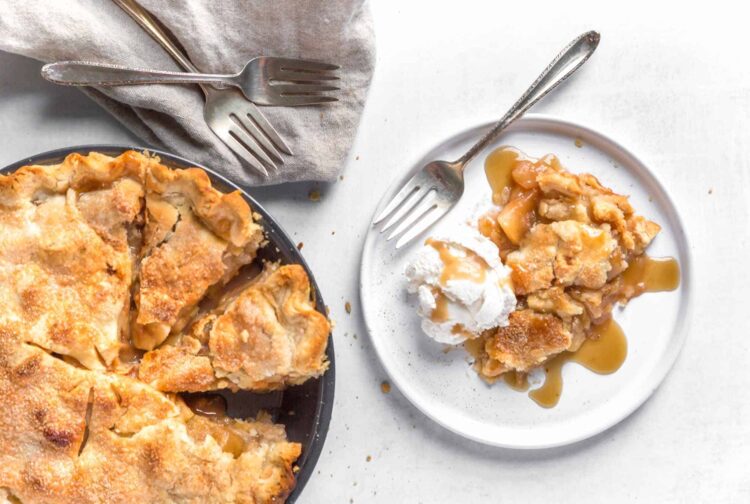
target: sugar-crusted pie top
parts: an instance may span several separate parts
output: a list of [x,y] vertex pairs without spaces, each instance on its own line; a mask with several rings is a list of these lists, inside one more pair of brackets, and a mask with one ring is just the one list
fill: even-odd
[[[238,192],[224,194],[213,188],[206,173],[201,169],[172,170],[146,154],[129,151],[115,158],[96,153],[69,155],[60,165],[26,166],[0,179],[0,502],[282,502],[294,486],[292,465],[300,453],[301,445],[287,441],[283,428],[267,420],[210,419],[193,413],[175,393],[223,388],[266,390],[302,383],[326,370],[325,347],[331,324],[313,308],[308,277],[300,266],[266,266],[266,272],[210,313],[200,313],[200,302],[209,293],[215,294],[245,266],[251,263],[264,240],[262,229],[253,219],[251,209]],[[147,351],[140,362],[124,358],[135,347]]]

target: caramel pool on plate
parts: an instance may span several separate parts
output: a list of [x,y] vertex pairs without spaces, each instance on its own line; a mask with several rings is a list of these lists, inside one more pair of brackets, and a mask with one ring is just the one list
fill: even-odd
[[549,408],[557,404],[561,396],[563,384],[562,375],[562,369],[565,363],[570,361],[575,362],[598,374],[611,374],[618,370],[624,362],[627,355],[627,341],[621,327],[612,319],[602,324],[593,327],[592,333],[577,352],[565,352],[551,359],[544,367],[546,375],[544,384],[540,387],[529,392],[529,397],[542,407]]
[[[598,374],[610,374],[615,372],[621,367],[627,355],[627,340],[621,328],[614,320],[611,319],[605,323],[593,326],[591,333],[577,352],[565,352],[553,358],[544,366],[546,377],[542,386],[529,392],[529,396],[539,405],[547,408],[556,406],[563,390],[562,368],[566,362],[575,362]],[[675,290],[679,286],[680,280],[679,263],[673,258],[653,258],[646,256],[641,256],[633,260],[622,276],[623,282],[626,286],[639,287],[642,292],[655,292]],[[519,378],[513,377],[514,383],[518,384]]]

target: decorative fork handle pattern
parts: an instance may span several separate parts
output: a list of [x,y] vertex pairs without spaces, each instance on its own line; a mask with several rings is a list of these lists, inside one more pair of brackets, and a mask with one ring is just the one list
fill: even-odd
[[234,75],[211,74],[135,69],[117,65],[78,61],[67,61],[48,64],[43,67],[42,74],[46,79],[59,84],[77,86],[111,86],[153,84],[215,84],[238,85],[233,81]]
[[470,160],[498,137],[500,133],[548,93],[575,72],[593,53],[599,43],[600,37],[599,33],[595,31],[589,31],[579,36],[560,52],[520,98],[490,131],[475,144],[460,158],[454,163],[461,171]]

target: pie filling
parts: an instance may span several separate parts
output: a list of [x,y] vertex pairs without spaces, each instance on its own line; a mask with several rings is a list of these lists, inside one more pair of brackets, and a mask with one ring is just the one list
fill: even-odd
[[[654,260],[645,255],[646,249],[661,229],[659,225],[636,214],[627,197],[614,192],[589,174],[574,174],[566,171],[554,155],[532,160],[511,147],[497,150],[487,157],[486,170],[496,206],[478,220],[478,230],[497,245],[501,258],[510,269],[513,287],[518,303],[506,326],[487,331],[465,346],[475,358],[475,368],[483,379],[493,382],[503,375],[512,386],[523,388],[526,374],[543,364],[548,372],[546,386],[531,392],[531,397],[544,406],[553,406],[559,397],[559,384],[555,387],[552,375],[565,360],[575,360],[599,372],[614,372],[625,357],[624,338],[611,317],[612,309],[647,291],[672,290],[679,284],[679,267],[674,259]],[[621,356],[620,363],[610,369],[595,369],[594,359],[583,356],[591,354],[596,346],[600,363],[613,355]]]
[[240,193],[224,194],[212,188],[206,173],[199,169],[171,170],[153,158],[130,150],[114,159],[97,153],[68,156],[60,165],[24,167],[0,179],[0,351],[0,498],[14,502],[108,502],[199,501],[282,502],[294,486],[293,466],[302,446],[287,441],[283,428],[263,416],[253,421],[236,420],[204,405],[187,405],[177,393],[229,388],[263,391],[299,384],[326,371],[325,348],[331,325],[311,303],[309,280],[301,266],[269,266],[252,284],[208,314],[199,314],[199,305],[207,294],[217,292],[254,258],[265,237]]
[[325,353],[326,343],[330,327],[325,317],[316,310],[310,298],[310,284],[304,269],[298,265],[266,265],[264,271],[236,296],[226,300],[213,311],[201,317],[192,325],[190,333],[167,341],[164,345],[145,355],[139,370],[139,379],[162,391],[204,391],[224,388],[250,390],[264,392],[302,383],[308,379],[319,376],[328,368]]

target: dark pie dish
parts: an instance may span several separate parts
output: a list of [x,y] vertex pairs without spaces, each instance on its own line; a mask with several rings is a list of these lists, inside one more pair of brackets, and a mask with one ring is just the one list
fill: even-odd
[[[296,486],[286,502],[294,502],[303,489],[313,470],[321,451],[329,425],[333,401],[334,385],[334,355],[332,339],[329,334],[326,354],[329,365],[327,372],[319,378],[311,379],[300,385],[289,387],[282,391],[262,394],[222,391],[221,395],[226,399],[228,416],[239,418],[253,417],[260,409],[270,413],[273,421],[285,425],[288,440],[302,444],[302,452],[296,463]],[[170,168],[198,167],[206,172],[214,188],[222,192],[238,191],[256,214],[260,216],[257,223],[262,226],[267,242],[258,252],[258,259],[274,263],[301,265],[309,279],[312,297],[319,312],[325,313],[325,305],[312,273],[294,244],[269,214],[249,195],[241,188],[209,168],[165,152],[149,149],[149,152],[158,156],[162,164]],[[62,162],[65,157],[74,153],[85,155],[96,152],[115,157],[128,150],[143,151],[143,148],[106,145],[91,145],[60,149],[39,154],[12,164],[0,170],[4,174],[11,173],[24,165],[50,165]]]

